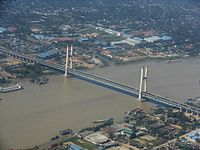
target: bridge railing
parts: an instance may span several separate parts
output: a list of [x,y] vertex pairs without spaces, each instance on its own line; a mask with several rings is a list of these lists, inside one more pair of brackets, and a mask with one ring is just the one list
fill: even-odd
[[123,84],[109,79],[103,78],[105,77],[99,77],[101,76],[91,74],[81,71],[73,69],[73,70],[82,74],[84,74],[91,77],[98,79],[103,80],[112,84],[113,84],[127,88],[138,92],[139,91],[135,88],[128,85]]
[[0,49],[0,51],[1,51],[8,54],[15,55],[19,57],[20,57],[31,60],[31,61],[35,61],[35,59],[24,54],[19,53],[19,52],[7,50],[5,49]]

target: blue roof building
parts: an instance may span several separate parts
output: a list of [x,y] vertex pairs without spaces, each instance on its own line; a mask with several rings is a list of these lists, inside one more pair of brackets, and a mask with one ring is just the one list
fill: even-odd
[[198,139],[200,139],[200,130],[196,131],[195,131],[191,133],[188,133],[187,136],[188,137],[193,140],[196,141]]
[[124,33],[123,35],[122,33],[122,37],[127,38],[132,38],[133,36],[129,34]]
[[90,40],[87,38],[81,38],[80,37],[79,42],[88,42]]
[[83,149],[79,146],[75,144],[71,144],[70,147],[72,150],[81,150]]
[[2,33],[6,31],[7,31],[7,29],[2,27],[0,27],[0,33]]
[[135,37],[131,38],[139,41],[143,41],[144,39],[137,37]]
[[167,41],[172,40],[172,37],[168,36],[165,36],[165,35],[161,37],[161,39]]
[[97,41],[96,39],[95,44],[100,45],[102,45],[102,42],[101,41]]
[[56,51],[49,51],[42,53],[38,54],[38,57],[44,59],[48,59],[52,58],[58,54],[60,52]]

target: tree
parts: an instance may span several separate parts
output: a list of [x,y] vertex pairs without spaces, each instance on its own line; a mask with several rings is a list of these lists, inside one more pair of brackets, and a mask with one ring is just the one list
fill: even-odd
[[159,118],[163,121],[165,121],[165,117],[163,115]]
[[200,138],[198,138],[197,137],[196,142],[200,143]]
[[130,139],[134,139],[136,136],[135,132],[134,134],[133,132],[130,137]]
[[160,108],[159,108],[155,110],[155,114],[164,114],[165,113],[164,109]]

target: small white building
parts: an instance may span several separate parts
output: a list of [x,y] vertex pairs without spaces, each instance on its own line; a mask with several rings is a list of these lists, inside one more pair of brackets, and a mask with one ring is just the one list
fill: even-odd
[[107,142],[109,140],[107,136],[104,135],[99,132],[95,132],[95,133],[90,134],[85,137],[85,141],[86,140],[90,142],[95,144],[99,144]]
[[153,42],[157,41],[161,39],[159,36],[153,36],[149,37],[143,39],[147,42]]
[[126,38],[128,39],[124,40],[124,42],[130,45],[135,46],[137,44],[141,43],[141,40],[139,40],[135,38],[131,39],[132,38]]

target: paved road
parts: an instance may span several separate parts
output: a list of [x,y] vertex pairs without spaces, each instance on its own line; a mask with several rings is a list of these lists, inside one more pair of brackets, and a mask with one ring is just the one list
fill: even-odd
[[175,143],[179,137],[180,138],[185,137],[187,139],[191,142],[193,143],[194,142],[198,144],[199,146],[200,144],[199,144],[196,142],[187,137],[187,134],[194,132],[200,131],[200,129],[195,129],[197,130],[194,130],[181,136],[171,140],[161,145],[154,147],[153,150],[159,150],[159,148],[161,148],[165,146],[166,146],[171,143]]

